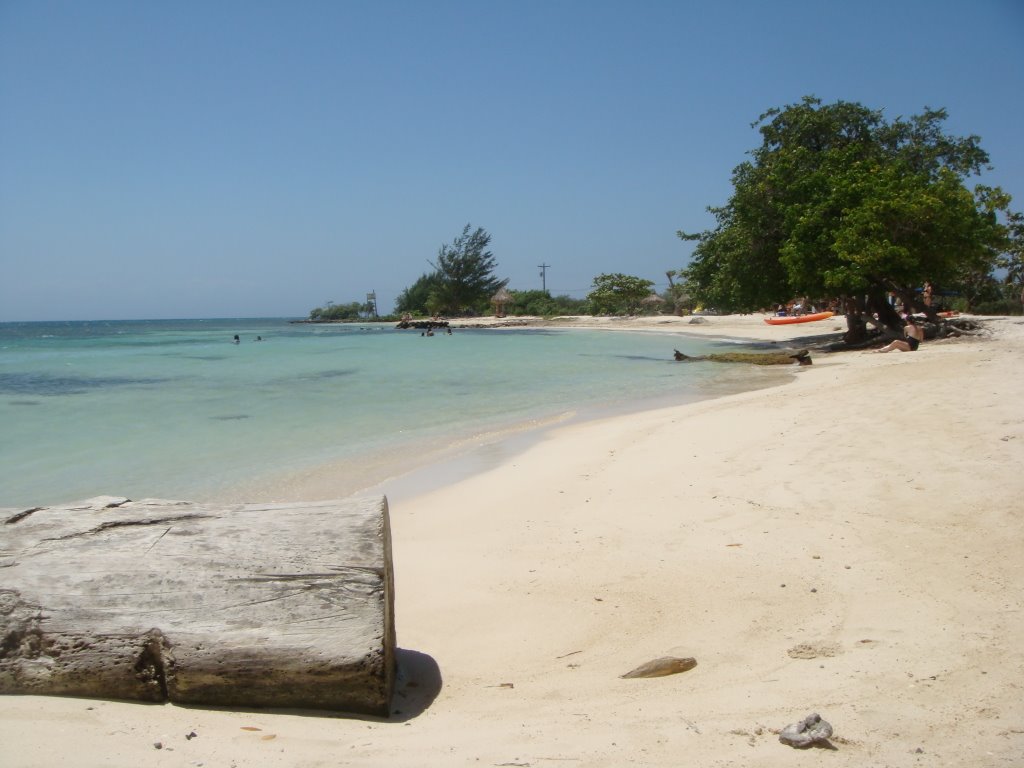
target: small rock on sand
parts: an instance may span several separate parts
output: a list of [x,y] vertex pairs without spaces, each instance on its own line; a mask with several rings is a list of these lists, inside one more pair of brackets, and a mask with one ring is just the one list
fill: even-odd
[[816,713],[813,713],[800,722],[786,726],[779,734],[779,741],[795,748],[807,748],[815,744],[828,744],[828,739],[832,736],[833,730],[831,724],[824,720]]

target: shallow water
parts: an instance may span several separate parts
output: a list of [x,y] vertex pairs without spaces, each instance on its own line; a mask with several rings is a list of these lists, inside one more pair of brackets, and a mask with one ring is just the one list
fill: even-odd
[[[773,376],[741,366],[680,365],[671,360],[680,337],[655,334],[509,329],[460,330],[432,337],[382,324],[313,326],[274,319],[0,324],[0,507],[48,504],[102,494],[200,499],[238,495],[238,490],[331,467],[341,488],[358,488],[378,481],[385,465],[392,475],[425,451],[478,435],[580,414],[689,401],[766,383]],[[686,338],[685,350],[696,355],[709,350],[715,342]]]

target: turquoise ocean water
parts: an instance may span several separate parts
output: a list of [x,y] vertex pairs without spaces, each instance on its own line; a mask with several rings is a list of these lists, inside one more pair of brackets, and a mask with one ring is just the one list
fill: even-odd
[[775,382],[778,375],[736,366],[673,363],[673,347],[698,355],[715,343],[691,337],[576,330],[455,330],[451,336],[422,337],[418,331],[398,331],[388,324],[322,325],[292,324],[282,319],[0,323],[0,506],[46,505],[104,494],[198,500],[245,497],[245,488],[264,488],[313,472],[327,472],[348,493],[410,468],[434,449],[531,424],[684,402]]

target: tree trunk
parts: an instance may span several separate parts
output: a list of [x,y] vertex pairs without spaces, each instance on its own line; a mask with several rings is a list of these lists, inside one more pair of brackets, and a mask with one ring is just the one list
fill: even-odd
[[868,309],[876,316],[883,327],[893,336],[902,337],[904,324],[902,319],[888,300],[886,291],[881,286],[872,286],[869,290],[867,298]]
[[0,693],[67,695],[211,705],[313,708],[388,715],[395,674],[394,598],[388,508],[384,497],[326,502],[282,504],[212,505],[102,497],[73,506],[1,512],[0,573]]
[[864,304],[863,297],[843,297],[843,305],[847,323],[847,330],[843,337],[846,344],[853,345],[859,344],[867,339],[867,328],[864,319]]

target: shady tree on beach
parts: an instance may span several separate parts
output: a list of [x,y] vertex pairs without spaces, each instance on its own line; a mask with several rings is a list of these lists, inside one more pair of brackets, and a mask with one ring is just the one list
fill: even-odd
[[990,165],[978,136],[957,137],[944,132],[945,110],[926,108],[921,115],[887,120],[881,111],[843,100],[828,106],[811,96],[801,102],[765,112],[756,123],[763,141],[732,173],[733,194],[724,206],[709,208],[717,221],[714,229],[694,234],[678,232],[680,238],[697,242],[690,265],[683,272],[687,287],[701,302],[726,311],[748,312],[782,303],[795,296],[841,299],[848,323],[847,342],[866,339],[868,322],[880,327],[891,336],[902,335],[902,321],[889,299],[894,296],[906,309],[925,313],[933,322],[941,322],[934,306],[921,300],[923,285],[955,291],[990,273],[1014,244],[1010,196],[997,188],[967,184]]
[[488,249],[492,236],[481,227],[471,230],[471,224],[466,224],[461,234],[450,243],[440,247],[435,261],[429,262],[435,271],[423,275],[413,284],[400,293],[395,304],[396,312],[426,315],[471,315],[485,313],[491,297],[508,282],[495,276],[497,262],[492,252]]
[[592,287],[587,299],[594,314],[635,314],[643,305],[645,299],[652,294],[653,282],[639,277],[618,273],[608,274],[602,273],[593,278]]

